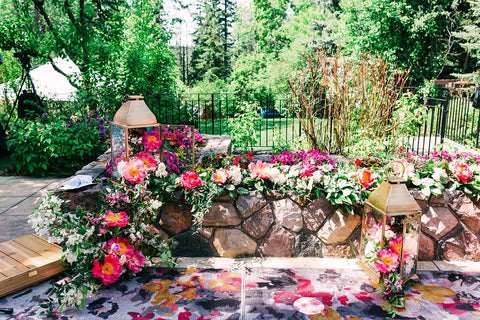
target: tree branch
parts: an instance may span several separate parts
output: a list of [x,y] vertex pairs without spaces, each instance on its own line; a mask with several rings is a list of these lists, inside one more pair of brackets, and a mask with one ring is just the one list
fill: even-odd
[[52,66],[54,70],[61,74],[61,75],[65,76],[71,85],[77,89],[80,89],[80,86],[71,80],[71,77],[64,72],[56,65],[51,57],[48,57],[48,59]]

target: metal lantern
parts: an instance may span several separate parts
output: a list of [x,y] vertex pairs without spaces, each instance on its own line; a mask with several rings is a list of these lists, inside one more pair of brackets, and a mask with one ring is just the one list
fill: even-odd
[[[118,179],[117,165],[120,161],[124,161],[128,162],[130,158],[134,153],[142,151],[151,151],[158,152],[161,142],[159,131],[160,124],[158,124],[155,116],[148,107],[145,102],[143,96],[133,96],[127,95],[121,107],[115,114],[113,122],[111,122],[111,165],[113,178]],[[154,142],[158,140],[158,148],[153,148],[146,150],[145,144],[142,144],[142,139],[145,140],[145,136]]]
[[398,176],[390,176],[374,191],[370,195],[365,203],[362,222],[359,265],[373,280],[379,283],[381,279],[381,267],[387,267],[390,262],[391,266],[399,264],[399,276],[403,283],[415,276],[417,269],[419,234],[421,227],[421,212],[417,203],[406,187],[404,179]]

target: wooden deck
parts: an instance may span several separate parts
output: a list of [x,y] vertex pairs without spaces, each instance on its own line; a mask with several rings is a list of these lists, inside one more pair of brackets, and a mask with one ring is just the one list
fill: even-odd
[[61,258],[62,248],[56,245],[48,243],[45,239],[31,234],[5,242],[0,243],[0,297],[5,296],[16,291],[27,287],[56,275],[64,271],[63,262],[59,259]]

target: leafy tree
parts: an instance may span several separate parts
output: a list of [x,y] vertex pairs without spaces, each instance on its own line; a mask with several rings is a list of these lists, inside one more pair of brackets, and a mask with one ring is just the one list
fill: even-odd
[[198,11],[194,18],[198,25],[197,29],[194,33],[194,46],[191,58],[192,72],[192,80],[197,81],[204,79],[214,81],[218,79],[225,79],[229,76],[231,69],[231,48],[233,45],[230,29],[234,18],[235,5],[233,1],[229,0],[203,0],[197,5]]
[[125,0],[67,0],[63,1],[25,0],[1,0],[0,14],[5,18],[0,21],[0,48],[26,52],[31,56],[36,56],[49,60],[60,73],[65,73],[56,67],[52,58],[57,56],[70,58],[79,68],[80,74],[68,77],[71,84],[78,89],[78,98],[82,105],[103,106],[111,113],[117,109],[123,95],[131,92],[147,94],[169,88],[173,85],[176,74],[173,70],[175,62],[167,44],[170,36],[165,32],[161,16],[161,2],[142,0],[129,1]]
[[383,0],[344,0],[340,4],[343,11],[341,17],[345,25],[345,32],[342,36],[345,40],[345,50],[359,55],[363,52],[378,53],[384,55],[387,61],[397,64],[401,68],[412,68],[411,75],[417,80],[437,78],[443,72],[447,61],[451,56],[455,41],[451,34],[458,28],[459,20],[463,10],[462,1],[435,0],[431,1]]
[[[480,23],[479,25],[480,17],[480,1],[476,0],[469,0],[470,8],[469,16],[466,19],[461,31],[453,33],[455,34],[453,35],[463,40],[460,45],[465,48],[468,54],[465,58],[465,65],[468,65],[468,60],[472,58],[477,61],[480,61]],[[480,84],[480,70],[478,70],[478,64],[477,66],[477,70],[472,73],[463,76],[473,81],[478,84]]]
[[[234,64],[230,86],[232,91],[245,91],[249,92],[272,91],[280,92],[288,89],[286,84],[290,73],[303,63],[302,55],[313,50],[322,48],[330,52],[336,52],[336,46],[333,27],[336,17],[332,11],[336,8],[335,3],[328,1],[319,1],[313,2],[305,0],[285,1],[255,0],[249,8],[243,9],[235,24],[235,35],[238,40],[237,47],[237,58]],[[271,17],[280,12],[282,13],[274,19]]]

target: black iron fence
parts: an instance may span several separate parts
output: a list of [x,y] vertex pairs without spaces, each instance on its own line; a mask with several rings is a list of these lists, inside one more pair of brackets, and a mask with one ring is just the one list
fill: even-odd
[[[228,134],[227,122],[232,120],[239,111],[239,103],[248,102],[254,104],[258,115],[256,122],[258,135],[257,144],[253,147],[262,148],[271,148],[277,146],[281,141],[292,142],[297,140],[303,134],[298,121],[295,116],[289,113],[283,93],[259,93],[245,94],[223,93],[199,93],[197,94],[160,94],[146,98],[150,109],[156,114],[158,122],[168,124],[188,124],[193,125],[203,134],[221,135]],[[417,134],[411,137],[409,149],[422,155],[433,151],[434,146],[448,139],[473,147],[479,147],[480,111],[472,106],[472,91],[455,90],[438,86],[429,97],[420,98],[420,102],[426,106],[428,111],[425,124],[418,127]],[[328,152],[332,142],[331,119],[324,119],[318,122],[318,133]]]

